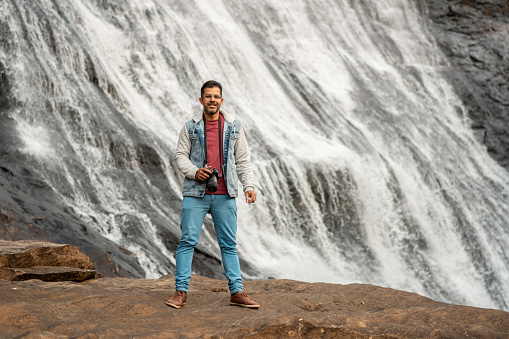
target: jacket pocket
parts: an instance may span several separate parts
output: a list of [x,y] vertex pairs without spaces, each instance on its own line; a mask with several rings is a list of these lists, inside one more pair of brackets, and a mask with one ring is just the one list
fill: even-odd
[[232,131],[230,134],[229,141],[229,145],[228,145],[230,150],[233,151],[237,141],[239,137],[239,132],[237,131]]
[[190,159],[193,164],[194,165],[198,167],[203,167],[204,157],[204,153],[200,138],[199,138],[198,134],[194,133],[193,134],[189,134],[189,137],[191,144]]

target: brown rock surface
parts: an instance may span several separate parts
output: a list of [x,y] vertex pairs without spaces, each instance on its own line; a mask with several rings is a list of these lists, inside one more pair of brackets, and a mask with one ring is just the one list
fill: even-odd
[[74,267],[84,269],[92,269],[94,265],[86,254],[80,252],[78,248],[72,245],[56,244],[48,242],[28,240],[14,241],[8,241],[0,240],[0,267],[15,268],[23,268],[37,266],[53,266]]
[[37,280],[17,282],[0,281],[0,331],[5,337],[28,338],[117,338],[121,337],[152,338],[259,338],[264,337],[332,338],[509,338],[509,312],[454,305],[434,301],[416,294],[364,284],[343,285],[320,283],[308,283],[286,280],[245,281],[245,291],[263,306],[257,310],[229,306],[229,296],[226,282],[194,275],[192,279],[187,303],[180,309],[174,309],[164,305],[164,300],[174,293],[174,276],[168,276],[155,280],[120,278],[106,278],[91,280],[82,283],[66,282],[44,282]]
[[103,277],[92,269],[94,265],[86,254],[80,252],[78,248],[74,246],[63,244],[57,244],[41,241],[26,240],[20,241],[6,241],[0,240],[0,279],[11,281],[20,281],[34,279],[50,282],[63,281],[72,281],[81,282],[85,280]]

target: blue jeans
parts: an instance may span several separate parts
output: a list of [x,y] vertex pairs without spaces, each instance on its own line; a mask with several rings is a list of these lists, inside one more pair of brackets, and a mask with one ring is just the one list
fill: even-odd
[[175,272],[176,290],[188,291],[191,274],[191,269],[194,250],[196,246],[200,235],[203,222],[207,213],[211,214],[218,241],[221,251],[222,261],[230,292],[232,294],[242,290],[242,284],[238,254],[236,247],[237,215],[237,211],[236,200],[228,195],[216,195],[206,194],[202,197],[193,197],[185,196],[183,200],[183,204],[180,227],[182,232],[179,245],[176,252],[176,267]]

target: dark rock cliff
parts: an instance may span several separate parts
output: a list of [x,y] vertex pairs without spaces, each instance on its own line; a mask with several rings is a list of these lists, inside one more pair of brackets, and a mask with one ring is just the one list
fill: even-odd
[[468,116],[471,120],[471,125],[480,141],[486,145],[488,153],[499,163],[509,171],[509,9],[509,2],[505,0],[418,0],[431,21],[431,30],[439,46],[450,62],[450,67],[446,67],[443,72],[466,107]]

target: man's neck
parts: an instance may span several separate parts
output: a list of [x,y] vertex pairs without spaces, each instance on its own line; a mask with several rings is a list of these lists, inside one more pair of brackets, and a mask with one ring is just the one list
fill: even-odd
[[219,111],[214,114],[212,115],[208,114],[210,113],[204,112],[203,116],[204,115],[206,121],[216,121],[218,120],[220,115]]

